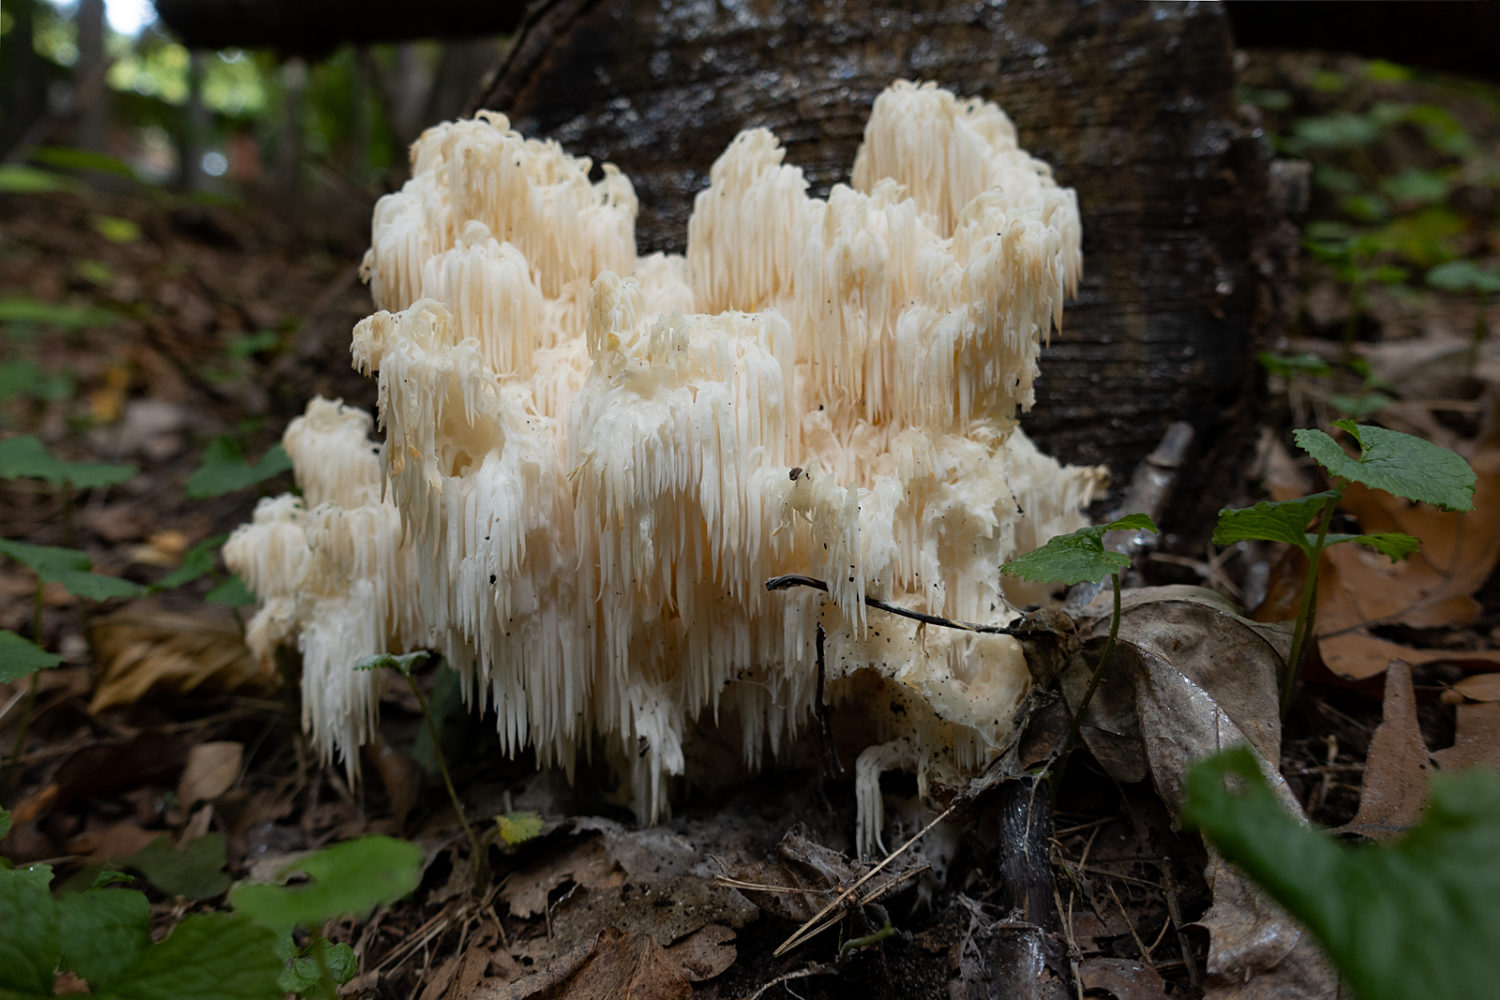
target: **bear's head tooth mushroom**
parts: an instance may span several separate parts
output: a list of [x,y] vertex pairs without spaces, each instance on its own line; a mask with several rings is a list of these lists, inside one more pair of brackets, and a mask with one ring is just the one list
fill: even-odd
[[[826,632],[824,700],[865,717],[856,774],[861,851],[882,844],[881,770],[912,767],[921,786],[974,772],[1004,747],[1030,680],[1019,646],[1008,636],[910,628],[904,620],[867,618],[866,595],[951,618],[1003,623],[1039,594],[999,575],[1002,562],[1084,522],[1081,511],[1103,484],[1102,469],[1065,467],[1037,451],[1016,424],[1032,403],[1040,350],[1081,270],[1077,197],[1017,145],[1014,127],[995,105],[902,81],[877,98],[849,185],[816,200],[769,131],[743,132],[717,161],[695,204],[685,257],[634,254],[635,195],[628,180],[609,164],[594,184],[589,161],[515,133],[498,113],[430,128],[412,148],[413,178],[378,204],[364,270],[379,310],[354,330],[354,366],[377,379],[382,446],[368,442],[369,417],[319,399],[285,434],[304,497],[266,500],[225,549],[263,603],[250,632],[258,654],[291,640],[303,651],[306,720],[325,755],[339,753],[353,773],[375,709],[375,682],[349,668],[370,653],[432,647],[462,676],[465,694],[493,708],[502,746],[572,771],[578,750],[597,737],[624,779],[643,823],[666,815],[668,779],[693,769],[693,731],[705,718],[736,727],[747,768],[783,754],[815,714],[815,633]],[[788,572],[822,577],[830,590],[766,593],[764,580]]]

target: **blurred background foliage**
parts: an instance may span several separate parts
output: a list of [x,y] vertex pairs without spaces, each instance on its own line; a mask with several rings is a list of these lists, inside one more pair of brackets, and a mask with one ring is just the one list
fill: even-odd
[[[427,41],[340,47],[311,60],[262,49],[189,50],[168,32],[147,0],[7,0],[0,12],[0,162],[90,171],[90,183],[109,173],[165,187],[237,198],[251,188],[294,200],[330,189],[363,202],[390,184],[389,171],[404,169],[405,148],[426,123],[461,114],[472,89],[503,49],[505,36],[453,42]],[[15,170],[0,190],[16,190]]]

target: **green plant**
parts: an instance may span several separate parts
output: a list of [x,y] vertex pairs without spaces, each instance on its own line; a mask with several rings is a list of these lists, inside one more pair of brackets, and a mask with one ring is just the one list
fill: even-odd
[[486,846],[469,822],[464,806],[456,791],[442,748],[434,717],[425,695],[412,673],[413,668],[426,662],[432,655],[423,650],[400,655],[387,653],[365,658],[355,665],[355,670],[373,670],[387,668],[397,671],[405,679],[418,702],[431,743],[433,754],[451,802],[470,846],[476,887],[483,885],[488,876],[487,853]]
[[1464,1000],[1495,995],[1494,946],[1500,908],[1500,776],[1486,768],[1433,776],[1428,809],[1419,823],[1398,840],[1381,844],[1342,845],[1327,833],[1307,827],[1278,804],[1248,747],[1237,747],[1196,764],[1188,773],[1181,819],[1200,829],[1229,862],[1236,864],[1313,933],[1361,1000]]
[[[276,934],[242,914],[214,913],[189,915],[159,942],[151,940],[149,900],[141,891],[117,887],[118,873],[102,873],[86,891],[55,897],[49,889],[54,873],[48,864],[16,868],[0,859],[0,997],[17,1000],[53,997],[57,972],[69,972],[86,981],[93,996],[138,1000],[175,1000],[189,996],[203,1000],[278,1000],[284,993],[277,981],[284,963],[275,956]],[[0,809],[0,838],[9,830],[10,816]]]
[[1119,530],[1156,533],[1159,529],[1148,515],[1137,513],[1128,515],[1104,525],[1087,526],[1071,533],[1054,537],[1042,546],[1002,565],[1002,573],[1038,582],[1057,583],[1069,586],[1085,582],[1098,583],[1110,577],[1113,590],[1113,609],[1108,637],[1085,691],[1073,715],[1071,727],[1059,757],[1054,788],[1059,784],[1069,755],[1079,736],[1083,717],[1101,681],[1117,640],[1121,616],[1121,571],[1130,567],[1130,557],[1104,549],[1102,538],[1106,532]]
[[[366,917],[376,905],[396,903],[416,888],[423,870],[424,854],[420,847],[407,841],[381,836],[366,836],[310,853],[280,871],[278,879],[305,876],[307,881],[289,885],[251,883],[238,885],[230,892],[229,901],[236,911],[275,932],[274,953],[284,965],[277,980],[281,989],[317,1000],[336,1000],[338,987],[354,976],[357,963],[352,949],[346,944],[330,944],[321,932],[326,921],[346,916]],[[308,945],[298,948],[295,934],[300,930],[308,935]]]
[[[44,588],[49,583],[59,584],[76,597],[94,601],[136,595],[145,588],[130,581],[93,573],[90,556],[76,549],[36,545],[0,538],[0,554],[29,567],[37,576],[33,602],[31,641],[9,630],[0,630],[0,679],[11,681],[29,677],[28,689],[18,722],[16,742],[0,781],[0,791],[10,789],[26,740],[35,703],[38,671],[56,666],[62,661],[40,645]],[[68,462],[56,458],[35,436],[20,436],[0,441],[0,479],[38,478],[58,488],[63,495],[65,528],[71,533],[73,492],[77,489],[109,486],[134,476],[135,466]]]
[[1487,338],[1487,313],[1488,297],[1500,291],[1500,268],[1483,268],[1469,260],[1454,260],[1434,267],[1427,273],[1426,281],[1429,286],[1451,292],[1474,294],[1476,301],[1476,310],[1471,335],[1470,370],[1477,364],[1480,347]]
[[219,436],[205,449],[199,468],[191,475],[186,485],[186,493],[190,498],[201,499],[216,496],[250,487],[275,477],[291,469],[291,461],[279,443],[271,446],[257,462],[252,463],[246,459],[239,443],[229,436]]
[[1295,442],[1327,471],[1334,484],[1330,490],[1288,500],[1263,502],[1246,509],[1221,509],[1212,541],[1220,547],[1249,539],[1292,544],[1306,556],[1308,563],[1281,691],[1283,715],[1289,707],[1306,647],[1314,633],[1317,580],[1322,553],[1328,546],[1348,542],[1367,546],[1396,561],[1418,550],[1420,540],[1402,533],[1346,534],[1329,532],[1333,514],[1346,487],[1352,482],[1451,511],[1472,510],[1476,475],[1461,456],[1414,436],[1345,419],[1333,424],[1347,433],[1359,449],[1359,457],[1351,457],[1340,444],[1323,431],[1302,428],[1294,432]]

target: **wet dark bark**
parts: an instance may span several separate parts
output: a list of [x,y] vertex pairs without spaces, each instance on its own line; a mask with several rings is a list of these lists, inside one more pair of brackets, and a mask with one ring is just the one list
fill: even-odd
[[[707,169],[739,129],[760,124],[776,132],[819,195],[846,179],[870,104],[879,90],[898,77],[922,79],[997,101],[1017,123],[1023,146],[1053,164],[1060,182],[1077,188],[1084,216],[1085,280],[1044,360],[1036,408],[1023,425],[1051,451],[1070,461],[1109,463],[1122,481],[1176,418],[1189,419],[1198,429],[1195,466],[1230,467],[1244,459],[1257,406],[1254,355],[1272,335],[1282,297],[1274,265],[1278,214],[1271,205],[1268,149],[1235,103],[1231,34],[1222,9],[1213,5],[1020,1],[979,7],[928,1],[850,5],[821,0],[808,3],[555,0],[534,9],[479,104],[507,112],[521,132],[558,138],[570,151],[617,163],[631,177],[643,204],[637,230],[641,250],[682,250],[693,195],[707,185]],[[1196,491],[1204,477],[1187,476]]]

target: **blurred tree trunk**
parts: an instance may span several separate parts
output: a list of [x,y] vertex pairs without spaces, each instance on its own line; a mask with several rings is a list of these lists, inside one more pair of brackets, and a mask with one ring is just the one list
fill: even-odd
[[210,116],[203,98],[203,87],[205,72],[205,53],[193,49],[189,56],[187,101],[183,110],[178,146],[179,154],[178,187],[186,191],[198,191],[204,189],[206,178],[203,168],[203,160],[211,130]]
[[79,0],[75,21],[77,28],[78,58],[74,68],[75,100],[80,112],[73,143],[80,148],[100,152],[107,151],[110,116],[110,91],[104,79],[108,69],[105,50],[105,0]]
[[0,157],[8,157],[34,124],[43,116],[46,106],[44,62],[36,52],[34,45],[35,13],[38,0],[6,0],[5,8],[12,20],[12,25],[0,50],[0,64],[3,68],[3,90],[0,94]]

